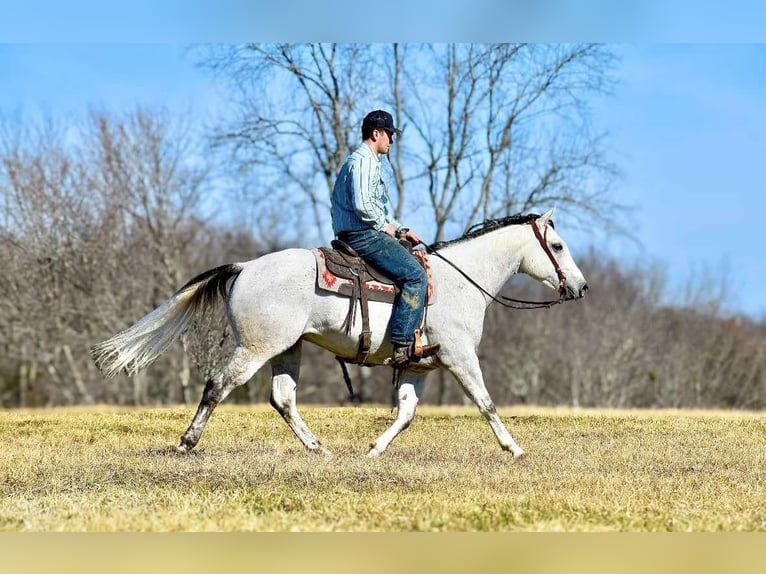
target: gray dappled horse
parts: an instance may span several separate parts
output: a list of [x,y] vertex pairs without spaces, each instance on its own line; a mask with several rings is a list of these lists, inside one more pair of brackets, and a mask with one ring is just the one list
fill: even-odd
[[[356,357],[359,328],[345,334],[344,323],[349,304],[348,299],[316,289],[317,266],[313,252],[307,249],[286,249],[243,263],[224,265],[197,276],[161,305],[126,330],[95,346],[92,351],[97,365],[106,376],[113,376],[123,370],[132,375],[147,366],[184,333],[198,310],[216,302],[219,291],[226,299],[228,317],[234,334],[235,350],[223,370],[207,382],[197,412],[177,447],[181,453],[195,448],[213,410],[234,388],[247,382],[268,360],[273,372],[271,403],[309,451],[328,453],[300,416],[296,403],[302,342],[306,340],[348,360]],[[477,352],[482,334],[486,309],[511,276],[523,272],[560,293],[562,299],[581,298],[588,286],[563,240],[553,228],[550,211],[541,216],[514,216],[499,220],[490,220],[477,231],[433,249],[430,264],[438,300],[429,308],[423,340],[441,343],[439,355],[415,363],[401,373],[398,391],[398,411],[394,423],[371,444],[368,456],[377,456],[412,422],[426,372],[439,368],[448,369],[487,420],[502,448],[517,458],[524,454],[502,422],[484,383]],[[369,302],[372,348],[366,363],[380,365],[391,355],[392,348],[386,330],[391,308],[389,303]]]

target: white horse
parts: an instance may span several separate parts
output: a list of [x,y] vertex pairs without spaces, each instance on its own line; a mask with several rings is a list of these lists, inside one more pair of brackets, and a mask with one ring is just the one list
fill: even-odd
[[[107,377],[124,370],[130,375],[149,365],[186,331],[196,311],[217,301],[217,291],[226,298],[228,316],[234,336],[235,350],[223,370],[207,382],[197,412],[176,449],[186,453],[195,447],[213,410],[234,388],[247,382],[268,360],[274,374],[270,401],[308,451],[328,453],[297,411],[296,400],[302,342],[306,340],[349,360],[356,356],[360,325],[346,336],[343,325],[348,309],[348,299],[316,290],[316,258],[308,249],[286,249],[243,263],[225,265],[200,274],[161,305],[126,330],[93,347],[92,352],[97,365]],[[449,370],[486,419],[502,448],[518,459],[524,452],[506,429],[485,386],[477,354],[486,308],[513,274],[521,272],[560,292],[565,299],[581,298],[588,286],[563,240],[552,227],[552,210],[544,214],[492,220],[478,231],[440,246],[429,259],[438,299],[428,310],[424,340],[442,344],[439,354],[412,365],[401,373],[398,395],[398,411],[394,423],[371,444],[368,456],[379,456],[412,421],[426,372],[440,367]],[[368,364],[382,365],[393,350],[386,331],[392,305],[370,301],[369,308],[372,343]],[[227,281],[235,279],[227,291]]]

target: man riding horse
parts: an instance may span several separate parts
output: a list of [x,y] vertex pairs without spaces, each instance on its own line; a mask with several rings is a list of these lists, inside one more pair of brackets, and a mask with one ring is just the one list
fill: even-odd
[[395,127],[391,114],[382,110],[375,110],[366,115],[362,123],[362,143],[346,160],[339,173],[332,193],[331,208],[333,230],[338,239],[349,245],[369,264],[388,275],[400,290],[395,300],[388,325],[393,346],[393,352],[390,364],[396,368],[402,368],[412,361],[436,354],[440,348],[439,344],[415,345],[416,331],[420,326],[427,298],[428,278],[424,269],[399,240],[404,238],[415,246],[422,242],[419,236],[394,218],[391,204],[381,172],[379,155],[388,153],[395,136],[399,136],[402,132]]

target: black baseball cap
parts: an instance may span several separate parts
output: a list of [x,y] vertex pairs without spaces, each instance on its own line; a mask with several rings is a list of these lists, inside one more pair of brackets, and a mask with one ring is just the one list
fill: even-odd
[[362,128],[363,132],[366,128],[375,129],[384,129],[393,132],[397,135],[401,135],[401,130],[395,127],[392,115],[384,110],[376,110],[367,114],[363,121]]

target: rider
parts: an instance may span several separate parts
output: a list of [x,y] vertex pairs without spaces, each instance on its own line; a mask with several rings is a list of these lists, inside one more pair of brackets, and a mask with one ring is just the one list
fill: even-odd
[[394,347],[390,365],[399,368],[418,358],[435,355],[441,346],[436,344],[416,348],[414,338],[425,308],[428,282],[425,270],[398,240],[403,238],[416,245],[422,242],[419,236],[394,218],[390,199],[381,175],[379,154],[387,154],[395,136],[401,136],[401,131],[395,127],[391,114],[382,110],[375,110],[366,115],[362,123],[362,143],[346,160],[337,177],[331,199],[332,228],[338,238],[349,245],[368,263],[388,275],[401,290],[394,303],[389,323],[390,337]]

